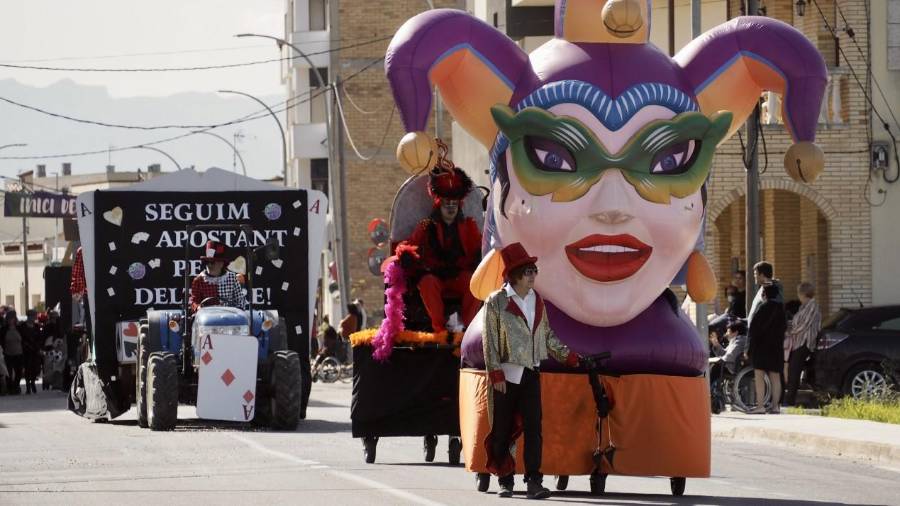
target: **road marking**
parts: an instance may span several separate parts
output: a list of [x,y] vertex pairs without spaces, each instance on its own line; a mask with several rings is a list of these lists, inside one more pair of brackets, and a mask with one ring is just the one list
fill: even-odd
[[409,502],[426,506],[444,506],[443,504],[402,490],[391,487],[378,481],[352,474],[344,471],[331,470],[327,473],[349,481],[353,481],[360,484],[405,500]]
[[302,459],[296,456],[270,449],[259,443],[237,434],[229,433],[227,435],[234,439],[243,443],[261,452],[295,463],[306,466],[320,465],[320,463],[314,460]]
[[396,497],[412,503],[427,506],[444,506],[443,504],[388,485],[375,480],[350,473],[333,469],[316,461],[300,458],[290,454],[270,449],[259,443],[237,434],[227,433],[230,437],[251,447],[263,453],[289,461],[316,469],[322,469],[329,474],[345,480],[354,482],[370,488]]

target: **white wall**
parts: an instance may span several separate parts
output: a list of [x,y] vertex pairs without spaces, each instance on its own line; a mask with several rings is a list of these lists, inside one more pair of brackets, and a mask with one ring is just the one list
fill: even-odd
[[[0,255],[0,304],[7,304],[7,296],[13,296],[15,300],[15,309],[23,315],[26,308],[22,300],[24,289],[24,267],[22,254]],[[32,301],[35,296],[40,300],[44,301],[44,268],[49,264],[49,258],[41,252],[35,251],[29,251],[29,285],[28,308],[33,307]]]
[[[869,197],[877,203],[884,199],[883,205],[871,208],[872,223],[873,281],[873,304],[900,304],[900,219],[900,181],[890,184],[883,180],[882,173],[874,174],[873,190]],[[900,0],[889,0],[885,2],[871,2],[871,60],[874,77],[880,85],[895,115],[900,115],[900,71],[888,71],[888,26],[900,23]],[[887,105],[873,86],[873,102],[877,110],[890,121],[890,115]],[[873,117],[873,140],[890,141],[877,117]],[[898,168],[894,156],[896,147],[892,145],[888,175],[896,177]],[[900,125],[892,125],[893,132],[900,131]],[[884,194],[877,194],[878,189],[885,190]]]

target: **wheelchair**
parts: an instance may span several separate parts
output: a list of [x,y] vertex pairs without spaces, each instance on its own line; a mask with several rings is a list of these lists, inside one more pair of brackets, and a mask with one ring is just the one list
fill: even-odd
[[[742,358],[738,360],[732,371],[721,357],[709,358],[710,366],[710,381],[711,411],[714,415],[726,410],[727,405],[731,405],[732,409],[742,412],[747,412],[756,408],[759,404],[755,387],[754,370],[751,364]],[[767,374],[764,378],[765,385],[764,396],[762,400],[762,406],[767,407],[771,404],[772,394],[771,384]]]

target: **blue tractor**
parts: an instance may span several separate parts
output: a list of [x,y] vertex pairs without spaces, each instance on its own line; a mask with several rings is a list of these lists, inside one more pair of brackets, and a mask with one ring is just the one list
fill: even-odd
[[[139,426],[158,431],[173,430],[177,421],[177,408],[180,403],[196,405],[199,418],[205,419],[247,422],[280,430],[292,430],[299,424],[301,399],[301,367],[299,353],[289,350],[276,311],[254,309],[252,297],[248,298],[250,305],[248,310],[212,305],[212,299],[203,300],[196,312],[191,313],[187,303],[190,284],[189,269],[185,269],[184,278],[185,294],[182,310],[151,310],[140,320],[135,372],[136,404]],[[267,261],[278,257],[278,244],[270,240],[266,245],[255,249],[247,247],[245,252],[247,292],[252,294],[253,265],[256,255],[263,255]],[[234,225],[236,229],[252,234],[250,225]],[[192,230],[214,226],[188,226],[188,234]],[[189,261],[187,247],[184,261]],[[214,225],[220,231],[223,225]]]

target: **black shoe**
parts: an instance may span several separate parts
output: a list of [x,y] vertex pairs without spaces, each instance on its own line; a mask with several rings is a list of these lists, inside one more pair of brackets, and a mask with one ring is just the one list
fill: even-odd
[[499,498],[509,498],[513,496],[513,480],[509,480],[507,481],[505,480],[500,482],[499,486],[499,490],[497,494]]
[[527,498],[532,499],[543,499],[547,498],[551,496],[551,491],[543,486],[541,482],[536,480],[530,480],[527,485]]
[[424,437],[424,442],[423,446],[424,454],[424,458],[426,462],[433,462],[435,455],[436,448],[438,440],[437,436],[433,435],[429,435]]

